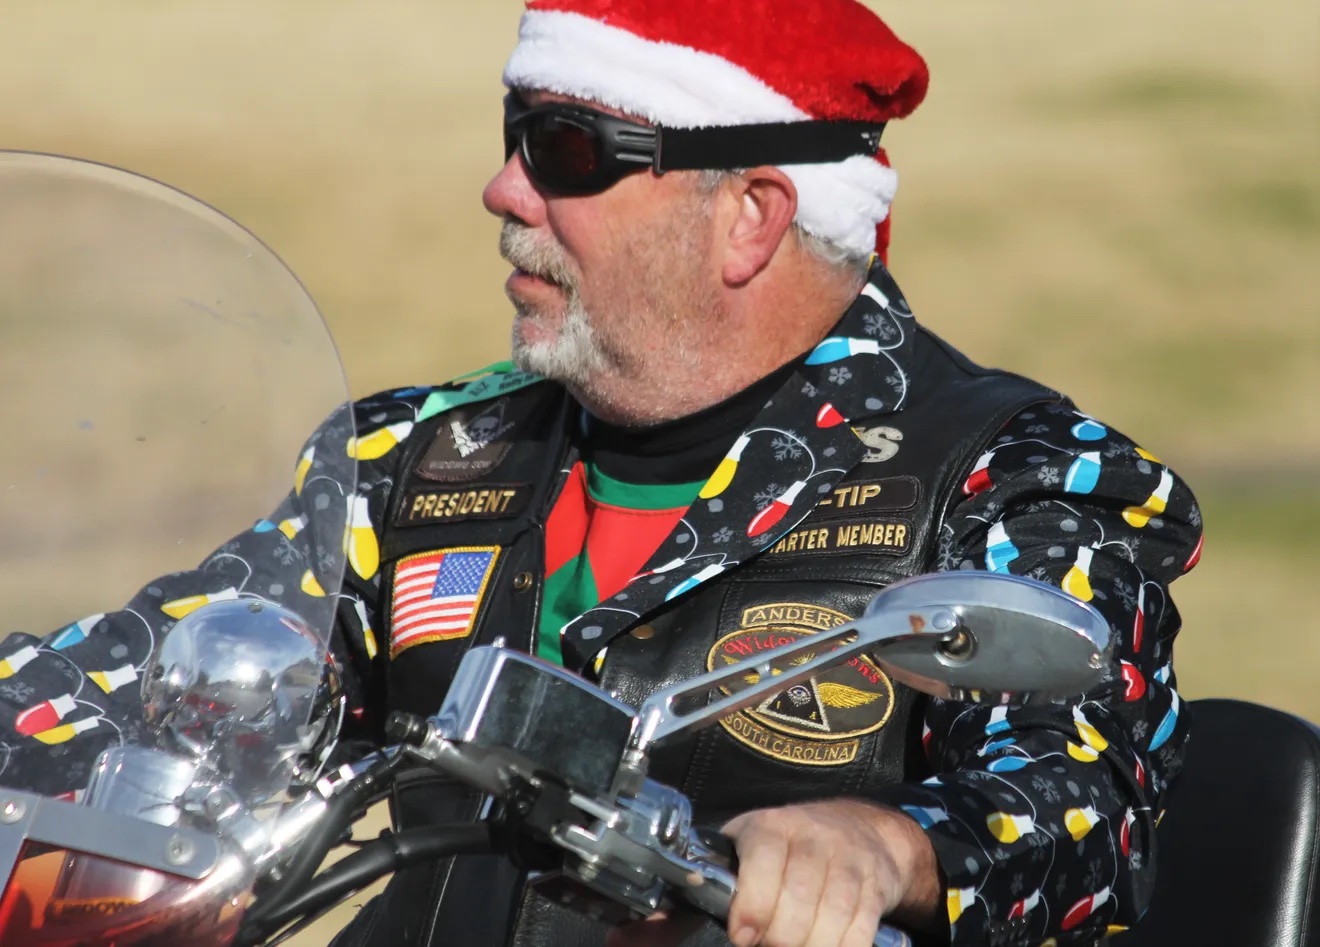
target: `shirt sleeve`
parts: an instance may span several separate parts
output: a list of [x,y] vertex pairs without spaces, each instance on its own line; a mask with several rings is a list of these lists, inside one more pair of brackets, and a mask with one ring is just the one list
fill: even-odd
[[206,603],[228,599],[255,599],[279,604],[299,614],[314,628],[331,628],[330,652],[340,671],[348,701],[346,737],[375,737],[379,722],[371,718],[381,670],[374,628],[379,627],[379,525],[385,514],[401,443],[416,412],[416,400],[384,394],[336,413],[313,433],[296,458],[292,489],[272,513],[223,544],[194,568],[155,578],[118,611],[85,617],[42,637],[18,633],[0,641],[0,784],[50,795],[74,793],[85,785],[96,756],[109,745],[142,742],[141,679],[153,654],[175,622]]
[[992,708],[930,700],[922,732],[931,778],[887,789],[881,801],[899,806],[922,825],[934,845],[946,882],[951,944],[1082,942],[1137,922],[1149,903],[1155,875],[1153,835],[1170,783],[1181,767],[1189,720],[1175,687],[1172,647],[1181,621],[1167,589],[1172,581],[1195,565],[1201,552],[1201,518],[1191,490],[1169,467],[1117,431],[1061,405],[1028,409],[1009,422],[965,476],[962,492],[939,536],[939,569],[979,569],[1030,577],[1059,587],[1096,607],[1109,623],[1116,644],[1108,681],[1075,701]]

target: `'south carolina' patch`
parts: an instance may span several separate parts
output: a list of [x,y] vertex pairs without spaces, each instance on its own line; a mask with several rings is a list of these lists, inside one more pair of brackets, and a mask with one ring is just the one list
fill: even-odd
[[[895,696],[891,681],[870,658],[859,656],[721,720],[721,726],[733,737],[763,755],[794,764],[820,766],[841,766],[855,761],[862,736],[883,728],[892,714]],[[738,630],[719,638],[708,654],[707,668],[713,670],[764,657],[765,653],[846,623],[850,617],[832,609],[800,603],[773,603],[745,609]],[[727,694],[756,681],[751,673],[744,683],[723,688]],[[795,661],[803,664],[816,655],[809,653]]]

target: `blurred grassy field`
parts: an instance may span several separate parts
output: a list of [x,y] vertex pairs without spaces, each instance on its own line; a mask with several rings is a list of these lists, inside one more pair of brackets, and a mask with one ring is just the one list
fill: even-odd
[[[886,135],[901,181],[891,265],[920,318],[979,360],[1022,371],[1070,392],[1083,407],[1135,437],[1188,478],[1203,500],[1208,544],[1200,567],[1173,587],[1186,624],[1177,655],[1182,687],[1192,697],[1230,694],[1320,718],[1320,621],[1312,603],[1320,528],[1320,317],[1315,266],[1320,257],[1320,19],[1313,0],[1113,0],[1105,5],[946,1],[936,4],[872,3],[930,60],[934,79],[927,105]],[[237,218],[273,246],[309,286],[339,342],[354,392],[443,379],[505,356],[509,308],[500,291],[506,269],[495,252],[497,225],[480,210],[479,190],[499,162],[499,70],[515,36],[519,0],[322,0],[316,3],[6,0],[0,32],[0,147],[63,152],[131,168],[187,190]]]

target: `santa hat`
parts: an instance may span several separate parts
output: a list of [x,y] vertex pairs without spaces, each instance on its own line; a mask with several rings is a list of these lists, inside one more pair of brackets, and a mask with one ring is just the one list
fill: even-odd
[[[810,120],[886,121],[910,114],[924,98],[929,79],[925,62],[872,12],[853,0],[528,0],[517,43],[503,74],[507,87],[550,91],[597,103],[671,128],[696,128]],[[890,208],[898,179],[881,149],[874,157],[856,156],[837,163],[784,166],[798,191],[797,223],[807,231],[859,255],[886,251]]]

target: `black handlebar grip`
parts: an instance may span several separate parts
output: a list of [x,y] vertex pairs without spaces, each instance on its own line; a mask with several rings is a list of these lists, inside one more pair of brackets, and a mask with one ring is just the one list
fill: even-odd
[[426,718],[417,715],[396,711],[388,716],[385,726],[385,731],[387,738],[397,743],[407,744],[413,746],[421,746],[428,735],[428,727]]
[[693,831],[698,841],[715,856],[723,861],[723,866],[736,876],[738,869],[738,860],[735,848],[731,839],[720,832],[718,828],[710,826],[694,826]]

